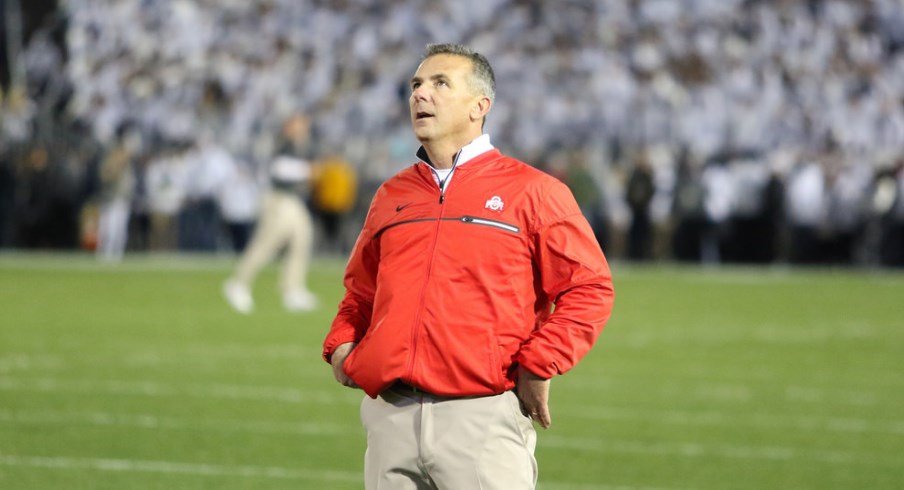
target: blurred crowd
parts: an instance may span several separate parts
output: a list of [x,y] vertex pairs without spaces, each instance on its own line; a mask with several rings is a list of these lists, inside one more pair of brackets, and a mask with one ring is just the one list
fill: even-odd
[[494,143],[504,151],[555,174],[570,185],[609,256],[641,260],[666,258],[708,262],[850,263],[904,265],[904,5],[898,0],[607,0],[603,1],[477,0],[422,2],[410,0],[65,0],[26,36],[17,62],[11,62],[0,117],[0,247],[101,247],[112,242],[114,258],[122,250],[218,250],[240,241],[224,231],[231,225],[252,226],[267,172],[292,121],[303,117],[312,127],[308,145],[296,155],[307,159],[342,158],[360,174],[360,200],[332,247],[345,248],[377,183],[412,162],[416,147],[407,116],[408,81],[426,43],[462,41],[488,57],[497,74],[497,101],[486,125]]

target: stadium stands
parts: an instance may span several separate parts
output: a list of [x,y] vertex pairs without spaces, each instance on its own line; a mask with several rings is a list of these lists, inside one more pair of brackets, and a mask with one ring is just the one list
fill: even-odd
[[[378,182],[410,162],[416,143],[408,131],[406,82],[425,43],[440,41],[466,42],[487,55],[496,69],[499,97],[487,124],[497,146],[554,173],[584,161],[602,196],[586,210],[612,240],[604,244],[616,257],[628,252],[622,236],[633,218],[625,190],[636,161],[648,160],[656,189],[648,208],[652,256],[694,260],[764,262],[779,260],[901,264],[883,251],[901,249],[904,179],[904,9],[896,0],[795,2],[722,0],[567,2],[480,0],[433,4],[405,0],[332,2],[281,0],[120,2],[69,0],[55,14],[58,21],[29,35],[23,55],[28,90],[7,89],[2,120],[5,162],[16,160],[35,144],[49,144],[51,167],[67,167],[52,179],[70,184],[82,205],[96,195],[96,162],[129,130],[142,135],[136,154],[135,201],[152,201],[142,175],[179,147],[191,166],[205,166],[194,146],[214,144],[231,155],[235,165],[261,168],[272,160],[277,129],[286,118],[302,111],[314,120],[312,156],[341,153],[358,168],[364,182]],[[702,182],[700,226],[686,226],[682,197]],[[6,205],[2,246],[22,246],[13,202]],[[746,237],[765,233],[767,253],[753,253]],[[20,166],[7,177],[18,190],[24,180]],[[193,199],[190,188],[173,194],[180,205]],[[877,196],[879,179],[895,183]],[[37,241],[38,245],[72,245],[72,241]],[[813,254],[812,249],[841,248],[837,253]],[[63,43],[54,43],[54,30],[64,32]]]

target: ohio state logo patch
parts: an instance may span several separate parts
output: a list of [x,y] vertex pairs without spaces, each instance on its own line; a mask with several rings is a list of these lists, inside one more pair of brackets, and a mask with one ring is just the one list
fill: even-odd
[[486,201],[485,207],[493,211],[500,212],[504,209],[504,203],[499,196],[491,196],[493,197]]

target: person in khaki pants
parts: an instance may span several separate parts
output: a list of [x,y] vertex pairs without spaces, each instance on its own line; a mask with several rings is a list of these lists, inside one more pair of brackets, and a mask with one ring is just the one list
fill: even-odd
[[323,345],[322,357],[331,364],[337,382],[364,391],[360,416],[366,433],[365,482],[366,489],[533,489],[539,477],[534,453],[537,437],[532,421],[547,429],[552,422],[548,406],[550,379],[569,370],[589,351],[610,316],[614,295],[609,267],[591,229],[568,188],[558,180],[499,152],[481,130],[496,93],[493,73],[486,58],[461,45],[430,45],[410,84],[409,104],[414,134],[423,145],[417,153],[419,161],[385,182],[376,193],[344,274],[345,295]]
[[[253,311],[254,305],[251,288],[257,275],[277,254],[281,249],[285,248],[280,279],[283,307],[292,312],[310,311],[317,307],[317,298],[305,287],[313,241],[313,230],[311,216],[300,195],[300,187],[311,178],[311,165],[305,160],[291,155],[299,152],[285,146],[270,168],[270,188],[264,197],[259,219],[251,240],[244,252],[232,277],[223,284],[223,293],[228,303],[238,312],[248,314]],[[283,136],[288,141],[296,141],[295,146],[300,146],[307,137],[309,124],[306,118],[296,116],[288,120],[283,129]]]

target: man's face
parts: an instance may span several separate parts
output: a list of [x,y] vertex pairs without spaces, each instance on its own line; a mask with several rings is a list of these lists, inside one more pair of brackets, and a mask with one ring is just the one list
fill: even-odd
[[419,141],[425,142],[451,138],[467,134],[474,124],[473,115],[481,96],[475,93],[470,82],[472,74],[472,63],[467,57],[454,55],[443,54],[432,56],[423,61],[411,81],[410,112],[414,132]]

